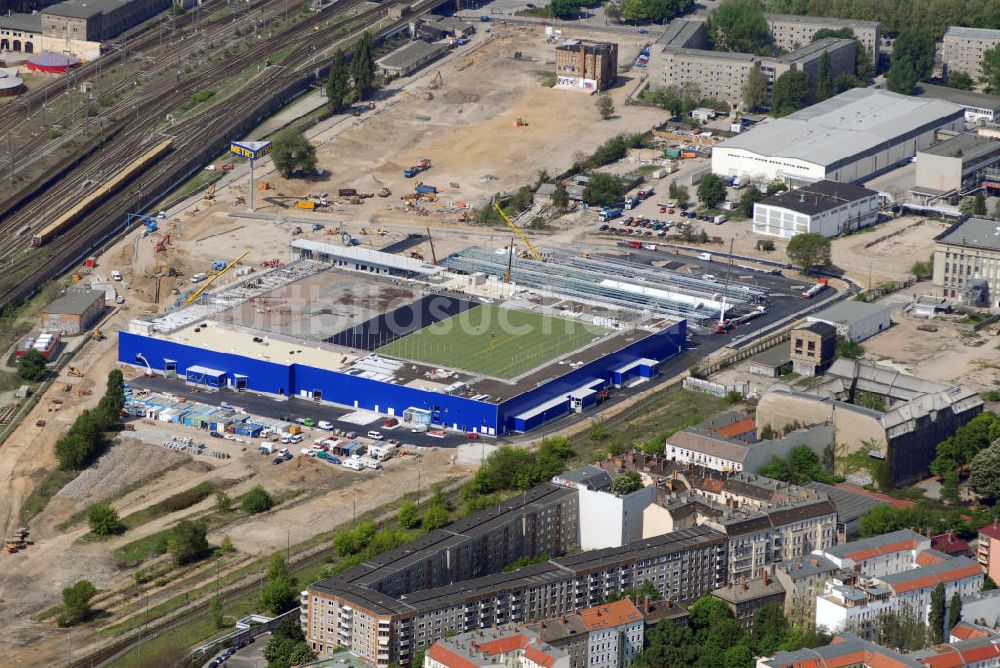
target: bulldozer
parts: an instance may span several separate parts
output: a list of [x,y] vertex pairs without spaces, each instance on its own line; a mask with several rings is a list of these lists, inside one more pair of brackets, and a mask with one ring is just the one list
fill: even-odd
[[106,338],[101,329],[96,327],[93,332],[91,337],[93,341],[101,341]]
[[74,377],[83,377],[84,375],[79,369],[74,366],[69,366],[67,371],[67,375]]

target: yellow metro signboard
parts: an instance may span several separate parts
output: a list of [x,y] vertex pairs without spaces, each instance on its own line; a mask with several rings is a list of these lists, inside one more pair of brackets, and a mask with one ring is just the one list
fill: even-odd
[[230,143],[230,152],[234,154],[248,159],[254,161],[271,153],[271,142],[258,141],[250,142],[236,142],[234,141]]

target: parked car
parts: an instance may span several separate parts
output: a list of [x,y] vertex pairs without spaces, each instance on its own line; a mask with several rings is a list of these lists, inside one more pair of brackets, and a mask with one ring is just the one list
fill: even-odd
[[279,450],[278,455],[283,457],[290,452],[287,448],[283,448]]
[[599,231],[604,231],[608,230],[609,226],[607,224],[603,224],[599,226]]
[[344,437],[348,439],[352,439],[357,438],[358,435],[357,432],[351,431],[344,433]]
[[281,464],[285,461],[283,457],[277,457],[271,462],[275,465]]
[[209,432],[210,437],[215,438],[222,438],[222,434],[214,430]]
[[307,427],[313,427],[317,424],[313,419],[309,417],[304,417],[306,418],[301,418],[297,421]]
[[382,440],[384,437],[382,433],[374,430],[372,430],[367,433],[368,438],[375,440]]
[[286,461],[291,460],[293,457],[292,453],[288,452],[287,452],[281,457]]
[[333,430],[333,424],[328,421],[320,421],[317,423],[317,427],[322,430],[329,431]]
[[474,432],[467,432],[466,434],[466,438],[470,440],[477,440],[481,437],[478,433]]
[[334,456],[327,456],[327,461],[332,464],[336,464],[338,465],[342,463],[340,459]]

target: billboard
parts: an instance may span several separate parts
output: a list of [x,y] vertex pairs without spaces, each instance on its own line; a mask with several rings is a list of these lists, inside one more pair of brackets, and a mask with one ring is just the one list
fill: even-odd
[[230,152],[253,161],[267,155],[271,152],[271,142],[264,141],[244,142],[234,142],[230,142]]

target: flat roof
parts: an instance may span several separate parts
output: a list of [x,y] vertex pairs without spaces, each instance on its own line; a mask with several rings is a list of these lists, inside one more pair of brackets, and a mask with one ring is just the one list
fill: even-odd
[[73,18],[89,18],[116,9],[124,3],[120,0],[88,0],[84,1],[76,0],[68,0],[43,9],[41,13],[52,15]]
[[674,45],[681,47],[687,46],[692,39],[698,36],[699,31],[704,30],[704,21],[688,19],[676,19],[670,22],[665,31],[655,42],[663,47]]
[[43,310],[43,314],[58,314],[81,315],[94,305],[95,301],[103,304],[106,293],[102,290],[92,290],[72,289],[62,296],[45,306]]
[[800,23],[817,24],[834,27],[858,27],[875,28],[879,26],[878,22],[872,21],[831,17],[811,16],[765,13],[764,16],[767,21],[778,21],[786,23]]
[[708,60],[734,61],[752,63],[756,61],[758,57],[750,54],[731,52],[724,52],[692,48],[685,48],[668,46],[663,49],[664,53],[669,53],[701,58]]
[[404,69],[427,58],[444,53],[448,48],[442,44],[432,44],[422,40],[416,40],[378,59],[377,63],[382,67]]
[[952,26],[946,30],[945,37],[950,36],[978,38],[981,39],[993,39],[1000,40],[1000,30],[979,28]]
[[989,250],[1000,251],[1000,222],[996,221],[977,218],[971,218],[956,224],[943,233],[935,237],[935,241],[946,244],[973,247]]
[[388,253],[360,246],[347,246],[325,243],[307,239],[296,239],[289,243],[291,247],[302,250],[307,250],[345,261],[363,262],[369,265],[375,265],[408,273],[423,275],[432,275],[440,273],[442,269],[432,264],[415,259],[392,253]]
[[1000,96],[990,95],[974,91],[968,91],[946,86],[941,86],[920,82],[917,88],[917,95],[920,96],[945,100],[966,107],[989,109],[995,110],[1000,109]]
[[808,317],[812,320],[850,324],[884,312],[891,311],[892,306],[874,304],[856,301],[851,298],[840,302]]
[[785,191],[772,196],[759,203],[763,205],[783,208],[806,215],[814,215],[828,211],[852,202],[878,196],[877,192],[861,186],[827,180],[823,180],[794,190]]
[[960,158],[963,164],[972,162],[988,156],[992,153],[1000,152],[1000,141],[974,132],[965,132],[927,148],[918,153],[950,158]]
[[856,44],[855,40],[842,38],[830,37],[826,37],[789,52],[775,59],[779,62],[786,63],[792,63],[811,58],[826,51]]
[[8,16],[0,16],[0,28],[11,30],[17,30],[27,32],[38,33],[42,33],[41,22],[41,14],[13,13]]
[[817,490],[826,494],[836,509],[839,521],[847,523],[856,520],[866,513],[881,505],[881,501],[872,497],[818,482],[808,482],[803,484],[804,487]]
[[964,118],[964,108],[949,102],[901,95],[880,89],[855,88],[774,121],[756,126],[717,145],[714,152],[738,149],[765,156],[796,159],[828,167],[869,151],[881,150],[902,136],[930,127],[938,127],[951,121]]

